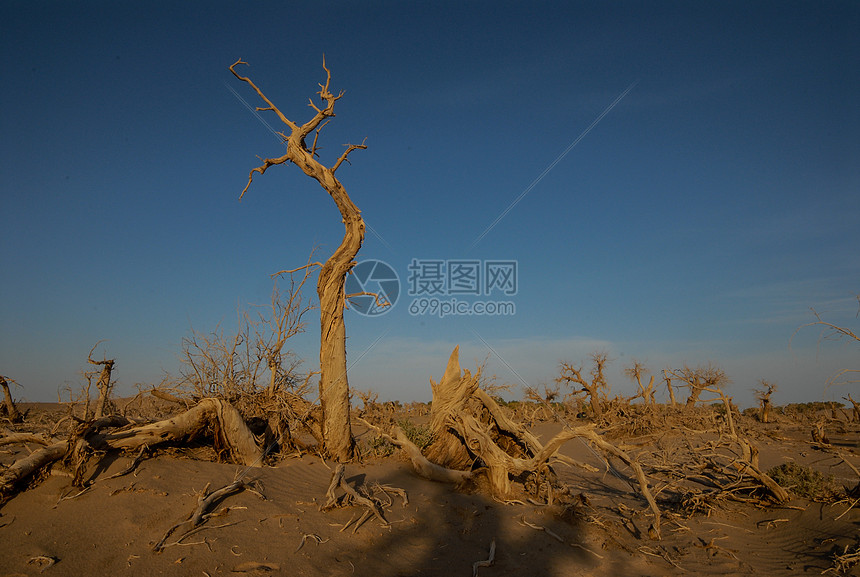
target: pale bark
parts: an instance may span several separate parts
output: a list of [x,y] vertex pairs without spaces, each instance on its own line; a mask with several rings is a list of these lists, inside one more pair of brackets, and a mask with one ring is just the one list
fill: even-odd
[[[252,170],[242,195],[249,189],[254,172],[262,174],[271,166],[291,162],[298,166],[305,174],[317,180],[334,201],[341,215],[345,228],[344,238],[335,253],[321,266],[317,289],[320,304],[321,330],[320,363],[321,378],[319,387],[322,412],[322,431],[326,451],[341,463],[353,458],[354,444],[350,423],[350,403],[346,356],[346,335],[343,314],[345,306],[345,281],[363,241],[365,226],[359,210],[349,197],[345,189],[335,176],[335,172],[353,150],[366,148],[364,144],[348,146],[332,167],[326,167],[315,158],[317,139],[322,128],[334,115],[334,104],[344,93],[335,96],[329,89],[331,74],[323,62],[327,77],[318,94],[327,105],[321,109],[311,102],[311,107],[317,112],[312,119],[301,126],[288,119],[249,78],[240,76],[234,68],[239,64],[247,64],[239,60],[230,67],[231,72],[240,80],[249,84],[268,106],[260,109],[274,112],[290,129],[290,134],[281,133],[287,144],[287,154],[275,159],[265,159],[263,165]],[[309,148],[305,139],[315,132],[313,143]]]
[[670,404],[673,408],[677,405],[676,396],[675,398],[674,389],[672,383],[672,378],[669,376],[668,371],[664,371],[664,380],[666,385],[670,400]]
[[47,446],[14,463],[0,474],[0,502],[11,493],[14,485],[19,481],[31,475],[46,466],[60,459],[66,454],[69,445],[68,441],[61,441]]
[[408,456],[416,473],[423,478],[433,481],[456,484],[464,483],[472,478],[472,472],[453,469],[444,467],[427,459],[416,445],[409,440],[398,425],[392,425],[392,434],[385,433],[382,429],[359,417],[359,421],[389,442],[402,449]]
[[262,451],[257,445],[253,435],[236,409],[225,401],[213,398],[202,399],[195,407],[172,418],[127,430],[101,434],[90,442],[97,446],[102,444],[112,448],[134,450],[146,445],[152,446],[167,441],[178,441],[190,438],[200,433],[211,423],[215,424],[216,444],[225,448],[233,460],[244,465],[259,466],[262,461]]
[[464,467],[472,460],[461,439],[456,436],[448,426],[452,418],[466,409],[466,404],[478,388],[478,382],[466,371],[466,376],[462,376],[459,361],[459,349],[457,345],[450,355],[446,369],[439,383],[431,382],[433,397],[431,408],[430,427],[433,434],[433,441],[426,451],[426,457],[432,462],[446,468],[459,469]]

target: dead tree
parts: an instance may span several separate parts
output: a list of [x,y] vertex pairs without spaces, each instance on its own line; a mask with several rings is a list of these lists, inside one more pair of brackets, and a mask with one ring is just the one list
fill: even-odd
[[[365,226],[359,210],[349,197],[344,187],[334,174],[354,150],[367,148],[364,144],[350,144],[330,168],[317,161],[317,141],[322,129],[334,115],[334,105],[343,94],[334,95],[330,90],[331,73],[323,62],[326,78],[325,84],[320,84],[319,96],[326,105],[321,108],[310,101],[315,114],[310,120],[299,126],[278,109],[248,77],[241,76],[236,70],[236,66],[247,63],[239,60],[228,68],[239,80],[248,84],[267,105],[256,110],[274,112],[289,129],[289,134],[280,132],[287,146],[286,152],[282,157],[265,159],[262,165],[250,171],[247,186],[240,195],[240,199],[250,187],[254,173],[263,174],[270,166],[293,162],[307,175],[315,179],[333,199],[341,215],[345,228],[344,239],[325,264],[313,263],[320,266],[317,289],[319,300],[321,323],[320,367],[321,375],[319,387],[322,413],[322,434],[327,452],[341,462],[352,459],[354,449],[354,441],[350,425],[350,402],[346,360],[346,337],[344,319],[346,277],[352,268],[365,234]],[[306,141],[312,134],[313,138],[310,146]]]
[[698,401],[702,392],[708,389],[720,389],[722,386],[731,382],[725,372],[709,363],[706,367],[689,368],[686,364],[683,368],[669,371],[672,376],[680,380],[691,390],[685,404],[686,409],[692,408]]
[[777,390],[776,384],[770,383],[761,378],[760,382],[761,388],[756,390],[756,397],[760,404],[760,419],[762,423],[766,423],[770,422],[770,413],[772,406],[770,398],[773,393]]
[[634,360],[631,365],[624,369],[626,375],[638,385],[639,393],[630,399],[631,401],[636,398],[641,397],[646,405],[652,405],[656,403],[654,397],[655,393],[654,387],[655,377],[651,375],[647,386],[643,385],[642,381],[642,377],[650,372],[641,361]]
[[486,476],[491,492],[499,499],[513,499],[521,491],[549,504],[557,500],[562,501],[570,491],[559,483],[549,462],[553,457],[575,465],[574,460],[557,454],[562,445],[571,439],[578,438],[625,462],[633,471],[643,496],[654,514],[652,529],[656,539],[660,534],[660,513],[642,469],[637,460],[603,438],[591,424],[575,427],[567,426],[544,444],[525,428],[511,420],[487,392],[479,386],[480,368],[474,375],[468,370],[461,370],[459,363],[459,346],[452,351],[442,379],[437,384],[431,380],[433,395],[430,426],[435,440],[423,453],[406,438],[396,424],[385,438],[406,451],[417,473],[429,479],[459,483],[474,479],[476,475]]
[[0,408],[0,415],[5,416],[13,423],[19,423],[23,421],[23,417],[17,408],[13,400],[6,378],[0,375],[0,387],[2,387],[4,395],[4,404]]
[[850,392],[847,397],[842,397],[851,403],[853,408],[852,421],[856,423],[860,423],[860,403],[852,398]]
[[97,382],[97,388],[99,392],[99,397],[96,405],[95,414],[95,418],[98,419],[104,416],[109,412],[110,404],[110,395],[113,384],[111,382],[112,371],[115,364],[114,358],[109,360],[105,358],[101,361],[97,361],[93,360],[92,355],[95,349],[102,341],[98,341],[94,346],[89,353],[87,359],[90,364],[97,366],[101,366],[101,368]]
[[571,386],[578,383],[582,388],[580,392],[584,392],[589,396],[590,404],[595,420],[600,420],[603,415],[601,399],[608,387],[605,377],[604,372],[608,359],[608,354],[604,352],[596,352],[591,354],[592,368],[590,372],[591,381],[582,376],[583,367],[566,362],[561,362],[560,376],[555,380],[560,383],[565,383]]
[[669,395],[671,407],[675,407],[677,404],[672,383],[671,371],[665,368],[662,372],[664,381]]

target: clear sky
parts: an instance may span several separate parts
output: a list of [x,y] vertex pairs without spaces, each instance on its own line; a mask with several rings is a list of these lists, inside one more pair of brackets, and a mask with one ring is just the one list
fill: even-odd
[[[752,403],[751,389],[761,377],[778,383],[777,404],[842,397],[859,385],[824,388],[827,378],[842,368],[860,368],[860,347],[846,342],[819,342],[815,328],[791,335],[818,310],[825,319],[856,329],[860,270],[860,4],[854,2],[247,2],[50,2],[5,0],[0,7],[0,48],[3,58],[0,158],[0,372],[23,385],[12,393],[30,400],[55,400],[59,388],[79,385],[90,347],[106,338],[95,354],[115,359],[120,393],[177,373],[181,339],[194,329],[233,328],[237,307],[266,302],[272,287],[270,273],[304,264],[313,248],[323,259],[339,245],[344,229],[330,196],[292,164],[272,168],[238,201],[250,168],[285,151],[268,128],[285,129],[271,113],[254,114],[244,104],[262,104],[227,68],[240,57],[251,65],[243,69],[294,122],[309,120],[325,54],[335,92],[346,91],[321,137],[323,161],[330,166],[348,143],[366,142],[337,173],[370,227],[358,260],[377,259],[389,264],[402,281],[398,301],[385,315],[346,314],[351,385],[391,399],[428,400],[453,346],[460,343],[463,366],[488,358],[488,370],[519,393],[523,384],[552,383],[560,361],[582,361],[595,349],[610,353],[614,391],[633,391],[620,369],[636,358],[653,370],[714,362],[734,380],[728,391],[744,406]],[[470,296],[441,293],[439,302],[511,301],[515,315],[410,315],[409,263],[434,261],[516,261],[517,293]],[[309,317],[308,331],[291,344],[310,371],[318,364],[318,318]]]

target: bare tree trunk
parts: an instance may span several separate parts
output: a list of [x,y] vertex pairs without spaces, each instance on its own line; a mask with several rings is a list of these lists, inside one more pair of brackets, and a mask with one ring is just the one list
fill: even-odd
[[[121,416],[106,417],[85,424],[78,438],[50,444],[11,465],[0,474],[0,505],[13,493],[15,485],[38,470],[66,456],[74,461],[76,457],[70,453],[70,449],[79,455],[75,466],[77,479],[85,473],[86,457],[80,458],[88,447],[99,450],[112,449],[134,450],[172,441],[183,441],[212,429],[216,450],[229,456],[233,462],[253,467],[261,466],[264,455],[238,411],[227,402],[220,399],[205,398],[193,408],[168,419],[132,428],[102,432],[103,428],[131,425],[128,420]],[[24,437],[16,435],[3,437],[4,442],[47,442],[28,435]]]
[[253,435],[236,409],[227,402],[220,399],[206,398],[190,409],[171,418],[135,428],[96,435],[92,441],[94,445],[131,450],[137,449],[145,445],[153,446],[161,442],[179,440],[194,436],[214,424],[214,429],[216,449],[222,449],[236,462],[251,466],[260,466],[263,456],[262,451],[257,445]]
[[[111,387],[111,380],[112,370],[115,363],[115,359],[104,359],[101,361],[96,361],[92,358],[92,354],[98,345],[104,341],[99,341],[93,347],[89,353],[87,359],[90,364],[97,366],[102,366],[97,383],[97,388],[99,392],[99,397],[96,406],[94,418],[99,419],[109,412],[109,408]],[[87,406],[89,402],[89,392],[87,392]]]
[[770,416],[771,402],[767,397],[761,401],[761,419],[762,423],[770,423]]
[[770,423],[770,414],[772,406],[771,398],[772,394],[776,391],[777,387],[775,383],[771,383],[761,378],[760,382],[761,388],[756,389],[756,397],[760,402],[760,419],[762,423]]
[[12,423],[19,423],[23,421],[23,418],[14,403],[8,384],[4,377],[0,376],[0,386],[3,390],[5,401],[4,407],[6,411],[0,411],[0,414],[5,413]]
[[99,391],[99,397],[96,405],[95,416],[96,419],[103,417],[109,412],[111,385],[111,379],[112,369],[114,365],[114,360],[106,360],[93,364],[102,364],[102,369],[97,383],[97,387]]
[[671,377],[667,375],[664,370],[664,379],[666,384],[670,399],[670,403],[672,407],[675,407],[677,404],[676,398],[674,393],[674,389],[672,385],[672,381]]
[[317,289],[320,305],[321,328],[320,363],[320,401],[323,415],[322,432],[327,451],[340,461],[350,460],[353,456],[354,444],[350,423],[350,400],[346,356],[346,335],[344,319],[346,276],[353,266],[364,237],[365,227],[358,208],[354,205],[339,182],[331,175],[329,191],[340,210],[345,226],[345,236],[338,250],[326,261],[320,272]]
[[[328,77],[318,93],[327,106],[321,109],[311,102],[311,107],[317,112],[312,119],[301,126],[288,119],[262,92],[250,79],[239,75],[234,68],[239,64],[247,64],[239,60],[229,68],[239,80],[248,83],[269,107],[261,109],[273,111],[290,129],[290,134],[281,133],[286,140],[287,152],[281,158],[265,159],[264,164],[250,172],[248,182],[242,194],[250,187],[254,172],[263,174],[271,165],[293,162],[307,175],[317,180],[333,199],[341,215],[345,228],[344,238],[339,247],[321,268],[317,288],[321,311],[320,382],[320,402],[322,410],[322,432],[326,451],[341,463],[353,458],[354,444],[350,423],[350,402],[346,358],[346,338],[343,312],[345,305],[345,281],[363,241],[365,226],[359,210],[349,197],[345,189],[335,176],[335,172],[353,150],[366,148],[365,144],[349,146],[331,167],[324,166],[316,159],[317,139],[322,128],[334,115],[334,104],[344,93],[335,96],[329,89],[331,73],[322,62]],[[315,132],[312,145],[308,146],[305,139]]]
[[701,387],[693,386],[692,385],[690,394],[687,399],[685,403],[685,407],[689,409],[695,405],[698,401],[700,395],[702,391]]

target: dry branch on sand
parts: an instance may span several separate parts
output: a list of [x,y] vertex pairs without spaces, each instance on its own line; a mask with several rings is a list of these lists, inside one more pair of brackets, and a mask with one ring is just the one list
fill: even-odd
[[245,483],[241,480],[237,480],[220,489],[210,492],[208,483],[204,489],[198,497],[198,504],[187,520],[178,523],[169,529],[160,541],[154,545],[153,550],[159,552],[165,548],[167,539],[180,527],[186,527],[185,531],[176,543],[180,541],[214,514],[206,513],[214,504],[223,498],[239,491],[245,487]]

